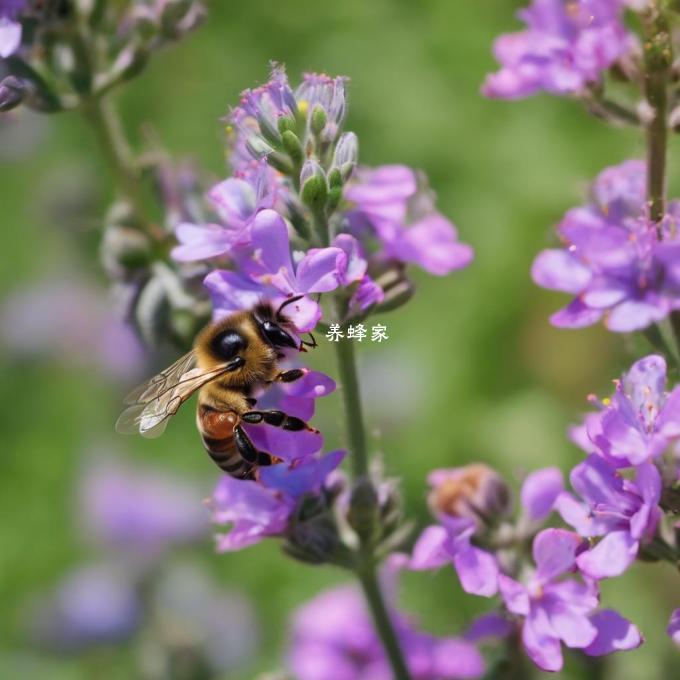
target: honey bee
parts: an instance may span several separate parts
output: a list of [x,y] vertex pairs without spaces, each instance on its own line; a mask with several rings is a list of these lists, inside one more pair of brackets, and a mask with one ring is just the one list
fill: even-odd
[[169,367],[140,386],[125,398],[128,407],[116,422],[116,431],[125,434],[139,433],[146,437],[157,437],[163,432],[170,418],[193,393],[198,391],[197,426],[208,454],[221,470],[237,478],[249,479],[254,477],[258,468],[280,461],[269,453],[256,448],[242,425],[264,423],[291,431],[317,431],[302,420],[278,410],[252,410],[256,403],[253,392],[277,382],[288,383],[303,378],[304,371],[298,368],[279,370],[278,364],[287,348],[305,352],[307,347],[316,347],[316,341],[297,343],[293,336],[294,325],[282,312],[284,308],[303,296],[286,299],[276,311],[269,302],[263,301],[249,311],[236,312],[217,322],[210,324],[198,334],[192,350]]

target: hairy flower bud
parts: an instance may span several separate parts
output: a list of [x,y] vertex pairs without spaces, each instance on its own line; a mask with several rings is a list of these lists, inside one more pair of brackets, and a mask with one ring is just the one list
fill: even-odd
[[325,173],[321,166],[315,161],[309,160],[305,162],[300,175],[301,197],[304,203],[314,212],[320,212],[324,209],[328,196],[328,186]]
[[314,135],[320,135],[323,131],[327,122],[327,115],[325,110],[320,104],[316,104],[311,112],[310,125],[311,130]]
[[281,136],[282,143],[285,150],[288,154],[293,162],[294,165],[299,168],[302,165],[304,157],[304,152],[300,141],[296,134],[291,130],[284,130]]
[[357,480],[351,492],[349,509],[347,515],[348,523],[357,534],[363,544],[371,544],[376,534],[380,517],[379,499],[374,485],[369,477],[365,476]]
[[323,496],[306,496],[299,503],[289,522],[284,549],[289,555],[303,562],[314,564],[332,563],[341,566],[348,566],[351,562],[351,555],[347,547],[343,545],[333,513],[329,503],[330,498]]
[[511,508],[511,495],[508,487],[499,474],[485,464],[476,463],[459,468],[435,470],[428,476],[432,488],[427,501],[434,514],[456,517],[468,517],[485,524],[492,523],[499,518],[507,515]]
[[337,168],[340,172],[344,181],[347,181],[351,175],[358,161],[358,139],[355,133],[351,132],[345,132],[339,139],[334,152],[332,167]]
[[0,112],[8,111],[19,105],[26,97],[28,89],[28,84],[23,80],[11,75],[4,78],[0,83]]

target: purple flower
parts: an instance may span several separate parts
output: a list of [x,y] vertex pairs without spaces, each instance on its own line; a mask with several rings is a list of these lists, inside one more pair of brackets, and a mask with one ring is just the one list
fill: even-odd
[[0,58],[7,58],[17,50],[21,44],[22,30],[22,26],[17,20],[20,13],[26,8],[27,0],[0,0]]
[[260,469],[258,481],[237,479],[227,476],[221,478],[213,495],[211,503],[214,523],[230,526],[229,532],[217,536],[217,551],[224,552],[239,550],[254,544],[268,536],[279,536],[284,533],[298,500],[307,493],[318,493],[329,474],[339,466],[345,455],[345,451],[333,451],[320,458],[310,456],[289,464],[284,463]]
[[458,241],[455,226],[435,210],[432,195],[426,187],[419,186],[419,175],[407,166],[390,165],[376,168],[358,168],[345,189],[344,196],[353,205],[346,214],[352,232],[365,238],[376,238],[380,246],[380,255],[388,260],[416,264],[435,275],[444,275],[469,264],[473,256],[471,247]]
[[[360,593],[352,586],[341,586],[324,592],[300,608],[294,615],[290,662],[291,669],[299,680],[389,680],[392,675],[381,644]],[[393,611],[392,616],[409,669],[414,680],[444,680],[458,678],[476,678],[484,673],[484,662],[478,651],[470,642],[455,637],[439,638],[417,631],[408,619]]]
[[19,356],[45,356],[93,368],[114,379],[128,379],[137,375],[143,366],[144,351],[132,328],[118,319],[112,312],[103,292],[97,290],[90,280],[54,277],[42,280],[34,286],[8,295],[0,304],[0,343]]
[[102,457],[86,466],[80,485],[82,517],[87,531],[98,541],[117,550],[125,549],[134,557],[157,557],[160,552],[174,544],[190,543],[199,540],[207,534],[209,527],[208,518],[202,504],[203,496],[199,486],[157,471],[136,467],[112,457]]
[[84,566],[69,573],[53,590],[29,609],[29,623],[32,637],[40,644],[50,649],[64,651],[75,651],[94,645],[122,642],[132,636],[141,622],[141,604],[136,594],[134,582],[123,572],[113,565],[101,563]]
[[322,139],[326,142],[333,142],[339,135],[346,116],[346,103],[345,88],[348,78],[343,76],[332,77],[325,74],[305,73],[302,82],[295,91],[295,98],[302,113],[307,113],[308,125],[311,119],[311,115],[316,107],[320,107],[326,115],[326,124],[321,133]]
[[676,223],[680,208],[677,202],[672,202],[662,226],[664,242],[659,244],[654,226],[648,223],[645,193],[645,164],[640,161],[628,161],[601,172],[594,183],[591,204],[569,211],[556,229],[566,249],[548,249],[539,253],[532,266],[532,276],[537,285],[575,295],[574,301],[551,317],[552,324],[559,327],[577,328],[591,325],[603,318],[608,329],[618,333],[639,330],[661,319],[679,305],[675,286],[669,285],[671,279],[664,273],[675,260],[670,249],[677,232]]
[[521,488],[521,504],[528,518],[533,521],[540,521],[546,518],[552,511],[559,495],[564,489],[563,475],[558,468],[551,467],[534,471],[527,476]]
[[612,464],[618,467],[641,464],[659,456],[675,440],[680,436],[680,387],[675,387],[670,393],[666,392],[666,362],[662,356],[650,355],[637,361],[616,385],[616,389],[611,400],[605,400],[597,417],[590,417],[587,422],[587,434],[596,452],[601,454]]
[[[328,376],[320,372],[305,370],[305,376],[291,383],[276,383],[258,396],[258,408],[279,410],[308,422],[315,413],[315,399],[331,394],[336,388],[335,382]],[[305,430],[293,432],[265,424],[244,426],[256,447],[289,462],[305,457],[320,451],[323,445],[323,437],[319,432]]]
[[667,629],[668,634],[676,645],[680,646],[680,608],[674,610],[671,615]]
[[322,109],[327,121],[320,134],[324,142],[333,142],[339,135],[346,112],[345,93],[346,78],[309,73],[304,75],[303,83],[293,92],[283,68],[275,64],[270,80],[262,86],[244,91],[241,95],[240,103],[231,113],[231,120],[238,133],[232,144],[239,152],[232,156],[232,164],[237,171],[248,167],[246,151],[251,158],[260,159],[269,155],[282,145],[280,121],[285,118],[293,128],[299,118],[304,119],[307,135],[310,127],[312,115],[317,108]]
[[625,479],[599,455],[591,454],[585,461],[574,468],[570,476],[571,485],[584,502],[578,500],[568,492],[562,493],[557,502],[557,508],[563,519],[585,538],[602,537],[595,547],[580,554],[576,560],[582,572],[592,578],[599,579],[620,575],[629,567],[637,555],[641,543],[653,536],[661,515],[658,505],[661,491],[661,478],[654,464],[646,463],[637,467],[635,481]]
[[211,223],[199,225],[183,222],[177,226],[176,235],[180,245],[173,249],[171,257],[181,262],[208,259],[227,255],[233,250],[241,250],[251,243],[250,228],[255,217],[260,210],[273,207],[277,194],[277,190],[273,183],[271,170],[264,161],[257,164],[257,170],[247,177],[232,177],[214,186],[207,195],[222,222],[221,225]]
[[441,525],[432,525],[426,528],[416,542],[408,567],[414,570],[429,570],[439,568],[447,564],[452,563],[457,573],[464,591],[468,593],[486,597],[490,597],[497,593],[498,587],[499,568],[496,559],[492,554],[473,545],[470,541],[476,529],[474,520],[467,518],[455,518],[441,517]]
[[532,552],[537,569],[523,584],[503,574],[499,575],[499,587],[505,605],[510,613],[523,619],[522,640],[528,655],[542,670],[559,671],[563,663],[561,642],[568,647],[581,649],[587,654],[596,656],[620,649],[629,649],[639,646],[642,638],[636,628],[615,612],[608,610],[595,613],[599,598],[596,585],[590,581],[562,580],[563,576],[575,569],[577,552],[581,544],[580,536],[562,529],[548,529],[539,533],[534,540]]
[[252,257],[242,265],[249,275],[219,270],[210,273],[204,281],[212,297],[214,313],[218,316],[255,305],[262,297],[270,299],[275,306],[292,296],[305,295],[301,299],[287,306],[286,313],[300,332],[312,331],[323,314],[318,303],[310,298],[309,294],[329,292],[348,282],[349,268],[357,266],[344,248],[352,237],[348,235],[343,236],[342,247],[335,246],[311,250],[299,257],[291,252],[287,225],[283,218],[273,210],[267,209],[258,213],[253,221],[251,229]]
[[488,97],[515,99],[532,95],[542,90],[556,95],[579,94],[589,85],[600,81],[602,73],[633,48],[636,40],[627,31],[621,19],[623,3],[618,0],[534,0],[529,7],[519,12],[518,16],[527,26],[526,30],[501,36],[495,41],[494,54],[502,66],[498,72],[488,75],[481,90]]

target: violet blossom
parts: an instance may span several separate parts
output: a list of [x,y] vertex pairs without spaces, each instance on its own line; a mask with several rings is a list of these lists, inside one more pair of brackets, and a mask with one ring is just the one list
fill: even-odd
[[133,465],[110,456],[96,458],[86,465],[80,485],[80,515],[87,533],[98,542],[113,549],[126,551],[133,557],[156,558],[170,546],[196,542],[208,534],[209,524],[207,515],[201,505],[203,498],[200,485],[156,471]]
[[[293,618],[293,630],[289,660],[291,669],[299,680],[390,680],[392,674],[381,643],[360,592],[352,586],[339,586],[322,593],[298,609]],[[407,617],[393,610],[391,614],[411,676],[416,680],[442,680],[480,677],[484,671],[484,662],[478,650],[468,641],[454,637],[440,638],[418,631]]]
[[494,44],[494,55],[501,65],[501,70],[487,76],[481,92],[490,98],[519,99],[543,91],[558,95],[580,94],[589,86],[599,83],[605,71],[634,48],[636,41],[622,23],[623,3],[619,0],[534,0],[530,6],[518,12],[518,17],[527,25],[525,30],[500,36]]
[[582,536],[590,538],[602,537],[594,547],[581,553],[577,559],[578,566],[583,573],[595,579],[617,576],[623,573],[635,559],[642,543],[651,539],[655,532],[661,515],[658,505],[661,492],[661,479],[657,469],[651,462],[637,466],[635,480],[625,479],[599,455],[591,454],[585,461],[574,468],[570,476],[571,485],[582,500],[576,498],[568,492],[563,492],[558,499],[557,508],[563,519]]
[[[264,410],[279,410],[308,422],[315,413],[315,399],[331,394],[335,390],[336,384],[330,377],[320,372],[303,369],[304,373],[303,377],[291,383],[277,383],[266,389],[258,398],[258,408]],[[323,436],[317,431],[302,430],[298,431],[290,431],[262,423],[257,425],[244,425],[254,445],[260,450],[266,451],[285,461],[290,462],[319,452],[323,445]]]
[[220,224],[209,223],[200,225],[183,222],[176,227],[176,235],[180,245],[174,248],[171,254],[174,259],[180,262],[210,259],[231,254],[236,254],[251,243],[250,228],[255,217],[260,210],[273,207],[276,199],[277,191],[271,177],[271,171],[264,160],[256,164],[256,170],[249,176],[234,176],[215,185],[207,194],[208,199],[221,220]]
[[259,469],[258,480],[242,480],[227,476],[221,477],[211,499],[212,518],[216,524],[230,526],[228,531],[217,536],[217,551],[224,552],[239,550],[254,544],[268,536],[280,536],[284,534],[298,502],[305,494],[318,494],[329,474],[339,466],[346,454],[338,449],[321,457],[309,456],[290,463],[283,463]]
[[650,355],[637,361],[625,375],[618,381],[612,398],[602,401],[600,413],[588,414],[586,422],[586,431],[590,444],[586,451],[598,453],[606,458],[610,464],[619,467],[642,464],[659,456],[680,436],[680,387],[676,386],[670,393],[666,389],[666,361],[661,355]]
[[520,495],[522,508],[527,518],[534,522],[544,520],[552,511],[559,495],[564,489],[563,475],[559,469],[554,467],[549,467],[534,471],[527,476],[522,485]]
[[321,306],[308,295],[329,292],[339,287],[342,281],[348,282],[348,267],[351,260],[344,249],[336,246],[314,249],[293,259],[286,222],[279,214],[267,208],[256,215],[251,228],[252,257],[242,265],[247,274],[224,270],[213,271],[206,277],[205,284],[212,297],[214,313],[217,317],[255,304],[263,297],[271,300],[276,307],[288,298],[300,295],[305,296],[286,307],[286,315],[292,320],[298,331],[305,332],[313,329],[322,316]]
[[435,209],[431,192],[422,185],[422,178],[410,168],[400,165],[389,165],[376,168],[358,168],[345,190],[344,197],[351,204],[346,214],[350,230],[355,234],[366,239],[376,239],[379,244],[378,254],[381,258],[398,262],[416,264],[432,274],[441,276],[468,265],[474,256],[471,247],[458,241],[455,226]]
[[574,533],[560,529],[547,529],[537,534],[533,544],[533,556],[536,566],[535,571],[522,583],[503,574],[499,575],[499,588],[505,605],[510,613],[522,619],[522,640],[528,655],[540,669],[557,672],[563,665],[561,643],[571,648],[581,649],[588,655],[597,656],[619,650],[633,649],[641,644],[642,638],[634,625],[612,610],[595,611],[600,600],[596,584],[588,580],[562,579],[577,567],[577,555],[582,539]]
[[18,19],[21,12],[26,9],[27,4],[27,0],[0,0],[0,58],[6,58],[12,55],[19,47],[21,43],[22,33],[22,27]]
[[142,617],[142,604],[137,593],[135,583],[124,570],[108,563],[94,563],[77,568],[69,573],[51,591],[33,602],[28,608],[28,622],[30,635],[40,645],[56,651],[77,651],[89,646],[122,642],[130,638],[139,627]]
[[[320,108],[324,113],[325,124],[321,133],[327,143],[336,139],[342,126],[346,112],[345,95],[346,77],[331,77],[324,74],[305,73],[302,84],[295,90],[290,86],[284,68],[274,64],[270,80],[261,86],[242,92],[239,104],[231,113],[231,121],[237,133],[233,142],[234,146],[245,150],[255,159],[270,157],[283,145],[283,134],[300,118],[304,119],[306,132],[310,132],[312,115]],[[235,170],[247,169],[249,165],[247,158],[242,152],[232,157],[232,165]]]
[[557,327],[577,328],[591,325],[602,318],[610,331],[621,332],[640,330],[662,319],[680,304],[675,288],[666,275],[669,245],[677,235],[676,221],[680,205],[677,201],[670,202],[661,226],[663,241],[659,242],[655,226],[647,218],[645,186],[646,169],[644,162],[631,160],[600,172],[593,185],[591,203],[568,211],[556,231],[565,245],[565,249],[548,249],[539,253],[532,266],[532,276],[537,285],[575,295],[574,301],[551,317],[551,323]]

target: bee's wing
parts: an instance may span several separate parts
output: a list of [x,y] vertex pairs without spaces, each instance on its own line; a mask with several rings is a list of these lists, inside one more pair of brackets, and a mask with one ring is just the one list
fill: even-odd
[[119,417],[115,426],[116,431],[123,434],[140,434],[149,438],[160,436],[164,430],[168,420],[191,395],[202,386],[217,377],[227,369],[224,365],[211,370],[203,370],[195,366],[195,356],[190,352],[164,371],[153,378],[125,398],[129,406]]
[[168,389],[178,384],[182,381],[184,375],[196,366],[196,357],[193,350],[184,355],[171,365],[155,376],[140,385],[125,397],[124,402],[127,405],[135,405],[148,402],[156,398]]

